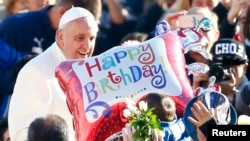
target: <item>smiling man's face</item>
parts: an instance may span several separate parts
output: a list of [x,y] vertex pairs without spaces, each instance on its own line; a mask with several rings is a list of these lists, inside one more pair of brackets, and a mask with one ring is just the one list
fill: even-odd
[[84,18],[80,18],[73,21],[67,24],[63,29],[58,31],[57,35],[57,39],[58,43],[67,59],[78,59],[91,57],[93,53],[97,34],[98,28],[97,24],[95,20],[91,18],[86,17]]

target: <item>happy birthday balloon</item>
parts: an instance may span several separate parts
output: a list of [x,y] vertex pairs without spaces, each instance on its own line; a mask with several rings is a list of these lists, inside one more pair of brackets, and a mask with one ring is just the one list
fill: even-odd
[[74,126],[76,133],[76,137],[78,141],[103,141],[122,129],[127,121],[123,116],[123,111],[126,107],[125,100],[128,98],[136,101],[146,94],[152,92],[157,92],[169,95],[174,97],[179,101],[181,101],[182,108],[178,110],[184,112],[185,105],[193,98],[193,92],[187,76],[185,60],[183,54],[183,48],[179,37],[175,34],[170,32],[144,42],[133,45],[119,46],[113,48],[97,56],[89,58],[64,61],[56,68],[56,76],[58,79],[61,87],[64,91],[67,97],[67,102],[69,109],[73,116]]

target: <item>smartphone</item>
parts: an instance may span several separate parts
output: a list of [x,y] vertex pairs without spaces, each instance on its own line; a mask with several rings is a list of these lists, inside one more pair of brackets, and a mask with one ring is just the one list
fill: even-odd
[[203,15],[183,15],[178,17],[179,25],[180,28],[184,28],[195,27],[203,17]]

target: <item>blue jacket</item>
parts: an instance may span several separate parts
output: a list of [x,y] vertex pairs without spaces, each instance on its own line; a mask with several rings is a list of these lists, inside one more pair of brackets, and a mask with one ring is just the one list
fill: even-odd
[[31,12],[26,12],[9,16],[0,24],[0,103],[1,103],[6,94],[11,94],[13,89],[13,83],[16,78],[12,78],[11,73],[13,70],[16,63],[24,56],[29,54],[34,55],[39,54],[43,51],[47,49],[55,40],[55,34],[56,30],[51,27],[50,22],[47,11],[53,6],[48,6],[39,11]]
[[177,119],[177,116],[173,121],[169,122],[161,121],[161,128],[162,126],[165,132],[164,141],[190,141],[191,138],[188,133],[186,129],[182,118]]
[[11,81],[13,80],[12,75],[11,77],[12,70],[17,62],[25,55],[28,53],[20,52],[16,51],[15,49],[7,44],[0,38],[0,74],[0,103],[3,96],[3,94],[11,94],[12,88],[13,86]]
[[12,47],[11,47],[7,44],[0,38],[0,117],[5,116],[7,112],[6,111],[8,106],[9,96],[12,92],[14,86],[14,82],[15,80],[12,76],[12,72],[13,68],[18,61],[25,55],[25,53],[19,52],[18,52]]
[[26,52],[32,54],[39,54],[50,46],[55,40],[55,35],[56,29],[53,29],[50,23],[50,22],[47,11],[53,6],[48,6],[50,7],[46,7],[39,11],[30,12],[26,12],[12,15],[5,19],[0,25],[0,38],[1,38],[9,45],[19,52]]

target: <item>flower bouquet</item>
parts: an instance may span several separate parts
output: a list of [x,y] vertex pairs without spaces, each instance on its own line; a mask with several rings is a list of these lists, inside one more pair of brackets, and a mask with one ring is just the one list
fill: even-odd
[[153,141],[153,137],[154,129],[158,135],[161,131],[162,130],[164,129],[160,126],[160,120],[156,117],[158,116],[153,113],[154,108],[148,108],[148,106],[146,102],[142,101],[139,102],[139,109],[136,105],[133,100],[128,100],[126,101],[127,109],[124,109],[123,114],[128,120],[129,118],[129,126],[133,128],[134,128],[133,136],[132,137],[133,141]]

